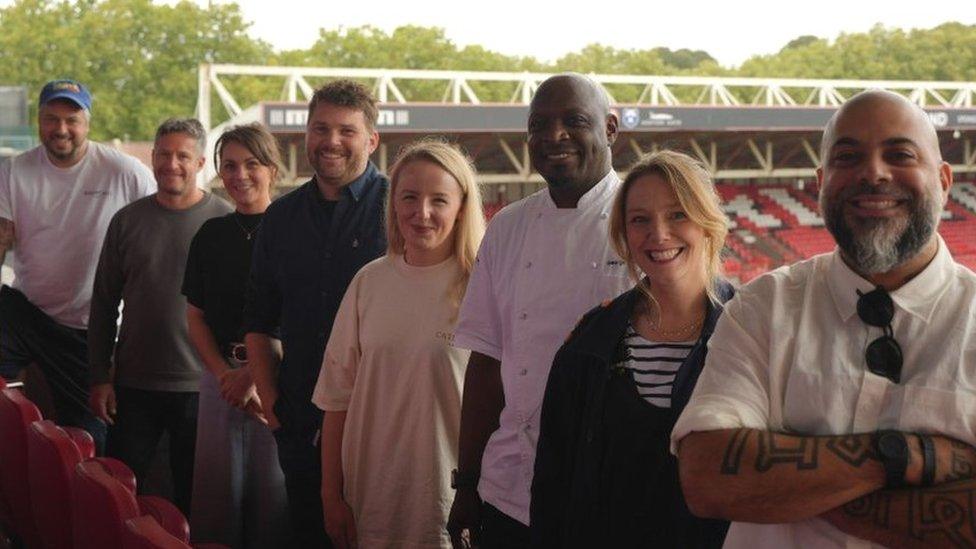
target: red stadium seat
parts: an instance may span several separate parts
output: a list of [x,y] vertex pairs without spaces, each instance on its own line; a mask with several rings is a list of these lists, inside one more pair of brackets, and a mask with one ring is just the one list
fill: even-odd
[[74,548],[79,549],[114,547],[123,547],[126,528],[124,521],[144,515],[150,516],[177,540],[187,544],[189,537],[189,528],[185,517],[173,504],[162,498],[151,496],[136,496],[134,474],[123,464],[115,460],[105,459],[92,459],[78,464],[75,469],[73,488],[73,516]]
[[130,519],[125,522],[126,528],[123,549],[187,549],[191,547],[170,534],[152,516],[143,516]]
[[175,537],[162,526],[151,516],[145,516],[134,518],[126,521],[125,542],[122,549],[190,549],[230,549],[223,545],[210,543],[188,545],[179,539]]
[[0,468],[0,486],[7,514],[3,517],[5,530],[16,534],[27,547],[40,547],[40,539],[34,524],[28,477],[28,455],[27,430],[30,424],[41,419],[41,415],[37,407],[18,391],[13,389],[3,389],[0,393]]
[[31,493],[31,502],[35,524],[43,546],[53,549],[72,548],[72,535],[71,486],[75,466],[83,460],[94,456],[94,444],[90,435],[82,430],[74,428],[63,429],[49,420],[35,421],[28,430],[28,451],[29,461],[28,477]]

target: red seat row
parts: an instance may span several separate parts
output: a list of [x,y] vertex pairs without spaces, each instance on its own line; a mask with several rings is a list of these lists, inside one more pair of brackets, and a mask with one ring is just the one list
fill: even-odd
[[0,379],[0,478],[0,522],[5,530],[19,537],[28,548],[87,549],[124,548],[189,548],[189,527],[186,519],[173,504],[162,498],[151,496],[136,496],[136,477],[127,466],[118,460],[94,457],[94,444],[89,434],[80,429],[60,427],[51,421],[42,419],[37,407],[17,390],[5,388],[4,382]]

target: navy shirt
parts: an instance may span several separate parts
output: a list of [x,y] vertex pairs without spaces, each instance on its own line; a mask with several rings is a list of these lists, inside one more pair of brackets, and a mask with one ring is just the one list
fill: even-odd
[[314,179],[276,200],[267,210],[255,244],[247,290],[244,318],[245,331],[272,335],[279,325],[284,354],[278,373],[279,397],[274,410],[282,425],[290,430],[313,431],[320,426],[321,412],[311,402],[311,395],[319,373],[325,346],[342,298],[352,278],[361,267],[384,253],[387,245],[384,223],[384,203],[390,183],[370,162],[361,176],[342,189],[339,201],[331,206],[323,200]]

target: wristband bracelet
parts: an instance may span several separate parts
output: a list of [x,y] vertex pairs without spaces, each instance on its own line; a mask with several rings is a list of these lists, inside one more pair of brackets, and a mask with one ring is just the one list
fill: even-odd
[[935,449],[933,441],[931,437],[920,433],[919,437],[921,444],[923,459],[923,467],[921,481],[921,486],[930,486],[934,484],[936,466]]

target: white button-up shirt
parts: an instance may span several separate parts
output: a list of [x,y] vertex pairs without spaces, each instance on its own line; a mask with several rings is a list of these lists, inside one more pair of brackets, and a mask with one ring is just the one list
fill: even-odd
[[[725,308],[710,341],[706,365],[690,401],[672,432],[672,448],[690,432],[743,427],[809,435],[833,435],[870,432],[881,429],[942,434],[976,446],[976,274],[954,262],[940,237],[937,255],[919,275],[890,294],[894,303],[893,335],[903,349],[904,363],[899,385],[868,371],[865,360],[866,345],[882,335],[882,329],[865,324],[856,314],[857,290],[866,293],[875,287],[850,269],[835,251],[768,273],[738,291]],[[798,547],[871,547],[868,542],[846,535],[820,518],[787,524],[732,523],[724,547],[771,548]]]
[[543,393],[554,356],[581,315],[602,301],[617,296],[631,286],[625,267],[609,245],[608,222],[613,198],[621,182],[613,170],[580,199],[576,209],[558,209],[546,188],[505,208],[494,217],[483,240],[460,312],[454,344],[500,360],[505,402],[498,430],[489,438],[482,462],[479,496],[505,514],[528,525],[530,494]]

